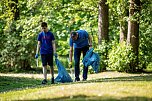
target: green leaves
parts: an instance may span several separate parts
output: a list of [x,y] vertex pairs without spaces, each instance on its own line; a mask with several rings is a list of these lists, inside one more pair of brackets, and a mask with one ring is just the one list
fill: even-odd
[[[93,45],[95,49],[101,56],[102,63],[107,64],[109,61],[109,67],[114,68],[118,70],[122,70],[128,69],[127,63],[132,60],[132,56],[129,49],[128,52],[128,47],[124,45],[122,46],[118,44],[113,46],[116,47],[111,48],[109,56],[109,60],[104,58],[105,49],[110,49],[111,44],[111,43],[119,40],[119,35],[120,25],[127,26],[126,24],[128,19],[128,15],[129,9],[128,11],[129,4],[128,0],[107,0],[107,4],[109,5],[109,34],[110,43],[104,43],[100,46],[96,46],[98,45],[98,4],[100,0],[19,0],[18,5],[20,12],[20,19],[13,21],[13,13],[10,11],[12,10],[9,6],[10,1],[6,0],[1,0],[0,3],[0,45],[1,53],[2,57],[0,57],[0,63],[7,67],[12,66],[16,66],[21,67],[25,62],[29,64],[29,67],[32,66],[34,67],[34,56],[36,48],[37,40],[37,36],[41,29],[40,23],[43,21],[47,22],[49,28],[53,33],[55,37],[57,46],[57,51],[59,55],[64,56],[68,56],[69,52],[69,43],[70,31],[80,29],[84,29],[92,36],[93,40]],[[141,66],[146,63],[146,67],[152,60],[151,56],[152,45],[151,47],[152,42],[148,40],[152,40],[152,31],[151,18],[152,20],[151,11],[151,0],[141,0],[141,15],[137,14],[132,18],[133,20],[140,16],[140,41],[139,58]],[[125,65],[127,68],[125,69]]]
[[108,66],[111,70],[112,69],[119,71],[128,72],[130,69],[129,63],[133,61],[134,61],[135,57],[135,56],[132,51],[131,46],[127,46],[125,42],[124,43],[118,44],[116,42],[115,46],[114,44],[111,50],[110,49],[109,57]]

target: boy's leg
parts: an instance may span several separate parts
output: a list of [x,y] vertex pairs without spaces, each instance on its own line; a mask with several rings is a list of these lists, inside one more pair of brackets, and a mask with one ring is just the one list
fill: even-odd
[[48,54],[47,60],[48,62],[48,64],[50,67],[51,80],[52,85],[54,82],[54,73],[53,60],[53,52],[52,54]]
[[43,73],[44,79],[48,80],[47,79],[47,66],[43,66]]
[[51,67],[50,68],[51,80],[52,85],[54,82],[54,67],[53,66]]
[[44,54],[42,54],[41,57],[43,68],[42,66],[43,71],[43,75],[44,79],[42,82],[42,84],[46,84],[47,82],[47,66],[46,55]]

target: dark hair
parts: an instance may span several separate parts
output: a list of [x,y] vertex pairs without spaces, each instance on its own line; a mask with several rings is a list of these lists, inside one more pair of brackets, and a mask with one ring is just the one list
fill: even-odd
[[42,22],[41,25],[41,27],[47,27],[47,23],[46,22]]
[[71,33],[71,37],[73,37],[77,35],[77,32],[76,31],[72,31]]

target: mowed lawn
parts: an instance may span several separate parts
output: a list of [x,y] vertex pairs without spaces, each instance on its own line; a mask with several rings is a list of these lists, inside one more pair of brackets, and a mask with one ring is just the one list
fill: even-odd
[[44,100],[53,101],[86,101],[90,100],[97,101],[152,101],[152,75],[151,73],[145,74],[147,73],[135,74],[122,73],[111,71],[107,71],[109,72],[104,72],[96,74],[89,74],[88,76],[88,80],[84,82],[82,81],[78,82],[66,83],[55,84],[51,85],[50,82],[46,85],[41,85],[42,75],[43,74],[0,74],[0,101],[11,100],[16,100],[37,101],[46,101]]

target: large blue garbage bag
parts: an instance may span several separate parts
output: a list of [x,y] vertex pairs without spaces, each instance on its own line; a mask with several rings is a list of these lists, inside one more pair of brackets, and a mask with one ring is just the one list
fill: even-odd
[[57,58],[56,56],[55,60],[58,70],[58,74],[56,78],[55,77],[55,82],[59,82],[63,83],[68,82],[73,82],[72,78],[70,76],[63,65],[62,64]]
[[96,53],[92,51],[95,49],[91,48],[92,49],[88,50],[85,56],[82,61],[85,66],[87,67],[88,66],[92,66],[93,69],[97,74],[98,70],[100,59],[99,55]]

